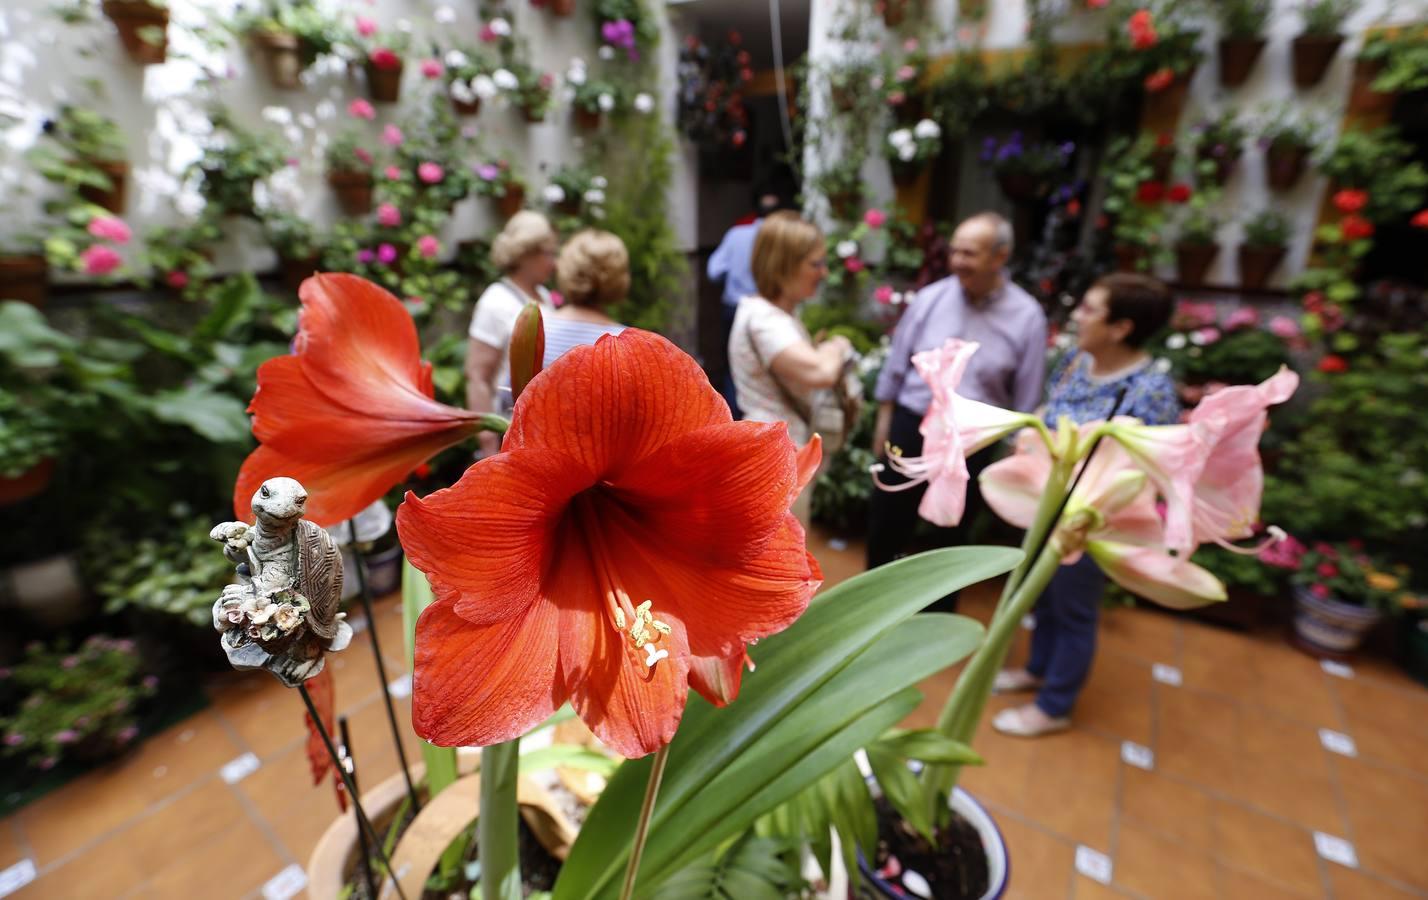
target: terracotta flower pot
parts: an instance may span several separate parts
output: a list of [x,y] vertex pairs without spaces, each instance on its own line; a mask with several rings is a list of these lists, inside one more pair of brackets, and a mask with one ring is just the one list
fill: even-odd
[[374,103],[396,103],[399,99],[402,75],[404,70],[404,61],[398,60],[397,65],[389,68],[380,68],[368,61],[364,66],[366,72],[369,97]]
[[0,506],[11,505],[36,496],[44,492],[51,482],[55,467],[55,458],[49,457],[17,476],[11,477],[0,476]]
[[264,58],[265,68],[274,87],[283,90],[291,90],[301,88],[300,75],[304,68],[301,45],[297,36],[286,32],[259,31],[252,34],[252,41]]
[[845,112],[850,112],[856,107],[856,95],[853,90],[847,87],[834,87],[830,89],[831,100],[833,105],[838,111]]
[[531,124],[544,123],[546,116],[546,111],[542,109],[537,109],[527,106],[523,106],[522,112],[526,122]]
[[1037,181],[1035,177],[1027,173],[998,173],[997,180],[1000,188],[1006,197],[1013,202],[1024,202],[1034,199],[1043,192],[1043,184]]
[[1227,37],[1220,40],[1218,45],[1219,55],[1219,72],[1221,84],[1227,87],[1239,87],[1246,82],[1266,43],[1264,38]]
[[569,17],[574,13],[575,7],[575,0],[549,0],[549,8],[552,14],[558,17]]
[[166,60],[167,40],[168,9],[137,0],[102,0],[102,11],[116,26],[122,44],[132,60],[142,65],[159,64]]
[[46,258],[41,254],[25,255],[0,255],[0,299],[18,300],[41,308],[46,305],[48,281],[48,266]]
[[373,206],[373,175],[366,171],[330,171],[327,175],[328,183],[336,192],[339,203],[345,214],[356,216],[369,213]]
[[1157,122],[1174,123],[1178,120],[1185,106],[1191,81],[1195,71],[1192,67],[1189,71],[1176,74],[1170,84],[1161,90],[1145,93],[1144,106],[1145,117]]
[[1288,191],[1297,184],[1304,171],[1310,149],[1298,145],[1283,143],[1271,143],[1265,153],[1266,179],[1271,189],[1278,191]]
[[1316,85],[1323,78],[1344,40],[1341,35],[1319,35],[1301,34],[1292,41],[1292,65],[1294,82],[1298,87],[1307,88]]
[[1207,273],[1219,252],[1219,246],[1213,243],[1209,244],[1182,243],[1176,245],[1177,279],[1180,284],[1189,287],[1198,287],[1204,285]]
[[1341,658],[1349,655],[1359,648],[1367,635],[1383,618],[1378,610],[1343,602],[1333,597],[1319,598],[1302,585],[1295,585],[1293,592],[1295,607],[1293,623],[1294,629],[1294,642],[1298,647],[1315,656]]
[[503,218],[508,220],[524,208],[525,194],[525,189],[518,185],[507,186],[506,193],[497,199],[498,208]]
[[453,97],[452,100],[453,109],[458,115],[465,116],[475,116],[479,114],[481,107],[481,99],[478,97],[468,102],[458,100]]
[[830,206],[830,210],[834,217],[842,221],[852,221],[858,214],[862,198],[860,193],[855,191],[842,191],[829,194],[827,198]]
[[896,28],[904,22],[915,0],[882,0],[882,16],[886,26],[890,28]]
[[1246,289],[1258,290],[1266,287],[1273,273],[1286,254],[1286,248],[1279,246],[1254,246],[1245,244],[1238,248],[1238,264],[1241,286]]
[[1382,62],[1359,59],[1354,64],[1353,77],[1348,109],[1358,113],[1373,114],[1385,114],[1391,111],[1398,96],[1393,93],[1381,93],[1373,90],[1372,84],[1381,72],[1383,67]]
[[1152,180],[1168,183],[1176,156],[1176,148],[1172,146],[1158,147],[1151,151],[1149,159],[1153,175]]
[[1117,272],[1132,273],[1142,271],[1142,266],[1147,264],[1148,254],[1145,248],[1139,246],[1127,244],[1118,244],[1113,247],[1113,251],[1116,261],[1116,268]]
[[127,162],[120,160],[109,160],[105,161],[95,160],[90,163],[109,179],[111,186],[108,190],[89,185],[83,186],[79,189],[80,196],[87,201],[102,207],[110,212],[120,215],[124,213],[126,202],[126,184],[130,167]]
[[573,109],[573,119],[576,126],[580,129],[586,131],[593,131],[599,128],[603,117],[599,110],[591,111],[578,106]]

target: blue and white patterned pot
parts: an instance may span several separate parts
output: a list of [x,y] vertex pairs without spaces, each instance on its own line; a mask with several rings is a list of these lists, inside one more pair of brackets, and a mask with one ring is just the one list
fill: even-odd
[[1296,638],[1306,649],[1336,655],[1348,654],[1358,649],[1367,634],[1383,617],[1377,609],[1345,603],[1336,599],[1316,597],[1306,586],[1297,585],[1292,589],[1295,602],[1294,627]]

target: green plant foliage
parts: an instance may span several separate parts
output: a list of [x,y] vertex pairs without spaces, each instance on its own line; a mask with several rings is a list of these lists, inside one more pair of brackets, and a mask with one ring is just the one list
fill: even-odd
[[211,628],[213,603],[234,575],[232,566],[208,536],[214,522],[207,516],[185,519],[180,515],[168,521],[167,532],[130,541],[116,541],[107,529],[93,528],[88,542],[86,568],[93,573],[96,590],[104,600],[106,612],[113,613],[131,606],[181,618],[198,628]]
[[1428,25],[1407,26],[1392,32],[1379,32],[1367,38],[1359,59],[1378,64],[1382,67],[1372,83],[1373,90],[1385,93],[1405,93],[1428,88]]
[[1428,193],[1428,170],[1416,160],[1413,145],[1403,139],[1394,127],[1385,126],[1374,130],[1349,129],[1343,132],[1338,141],[1320,161],[1320,169],[1339,189],[1354,188],[1366,191],[1370,195],[1363,215],[1376,224],[1384,224],[1400,220],[1421,208]]
[[220,108],[209,113],[215,131],[194,167],[199,179],[199,189],[206,202],[218,212],[241,215],[251,215],[254,207],[253,188],[256,182],[273,174],[285,164],[285,142],[272,135],[256,133],[240,126],[225,109]]
[[702,862],[686,867],[656,889],[651,896],[653,900],[786,900],[791,897],[802,897],[803,882],[799,870],[798,846],[792,842],[754,836],[746,834]]

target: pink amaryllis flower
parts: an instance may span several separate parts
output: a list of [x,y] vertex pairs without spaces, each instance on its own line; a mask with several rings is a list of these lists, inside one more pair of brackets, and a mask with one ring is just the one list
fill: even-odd
[[[1172,608],[1190,608],[1225,599],[1225,587],[1210,572],[1168,551],[1163,542],[1163,526],[1148,479],[1119,445],[1103,441],[1089,460],[1075,491],[1071,494],[1053,539],[1064,564],[1075,563],[1085,551],[1114,582],[1138,595]],[[986,468],[978,480],[989,507],[1009,523],[1024,528],[1031,527],[1053,466],[1047,443],[1040,435],[1027,429],[1018,436],[1016,453]],[[1079,441],[1086,444],[1098,423],[1080,426]]]
[[888,465],[910,480],[899,484],[889,485],[877,479],[881,466],[873,468],[875,480],[883,490],[904,490],[926,482],[928,488],[919,506],[919,513],[924,519],[944,527],[958,524],[965,510],[966,490],[970,476],[966,464],[966,456],[1025,426],[1040,426],[1034,416],[1005,410],[960,396],[956,392],[971,356],[978,350],[980,344],[953,338],[937,349],[917,353],[911,361],[932,390],[932,400],[919,431],[924,437],[923,456],[904,458],[894,448],[889,454]]

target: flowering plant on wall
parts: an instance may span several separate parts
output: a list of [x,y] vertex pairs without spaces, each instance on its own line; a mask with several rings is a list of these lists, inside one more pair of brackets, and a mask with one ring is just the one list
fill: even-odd
[[693,35],[687,36],[681,49],[677,72],[679,80],[677,124],[686,137],[706,148],[741,147],[746,139],[748,120],[741,90],[753,77],[750,54],[742,46],[736,32],[731,32],[728,40],[716,47],[706,44]]
[[641,0],[595,0],[595,17],[601,42],[599,53],[601,59],[610,60],[621,58],[639,62],[642,52],[649,52],[657,45],[659,37],[658,25]]
[[1168,188],[1164,181],[1158,179],[1151,158],[1156,149],[1155,141],[1146,135],[1133,142],[1127,138],[1118,139],[1107,151],[1107,190],[1103,206],[1118,254],[1123,256],[1123,268],[1146,268],[1164,251],[1162,234],[1167,216],[1165,204]]
[[[1337,221],[1324,222],[1314,233],[1316,253],[1312,262],[1291,285],[1300,294],[1305,313],[1303,320],[1305,331],[1314,336],[1331,335],[1339,331],[1345,321],[1345,308],[1359,298],[1361,291],[1356,275],[1359,262],[1371,249],[1376,226],[1362,214],[1369,206],[1372,198],[1365,190],[1345,189],[1332,194],[1331,202],[1337,215]],[[1351,349],[1352,337],[1345,335],[1335,339],[1339,350]]]
[[484,51],[469,47],[455,47],[446,51],[442,56],[443,74],[449,96],[458,109],[464,109],[495,97],[498,92],[492,76],[498,66]]
[[900,127],[889,133],[886,140],[889,160],[896,176],[917,173],[928,163],[939,155],[942,149],[941,128],[931,119],[922,119],[911,127]]
[[202,157],[191,168],[198,181],[198,188],[205,201],[224,214],[251,215],[254,211],[253,189],[256,182],[277,172],[286,162],[284,150],[286,143],[269,134],[260,134],[243,127],[224,108],[209,113],[214,129],[207,140]]
[[901,44],[901,54],[890,57],[888,69],[884,75],[884,101],[892,110],[896,118],[902,122],[916,121],[923,116],[925,109],[924,96],[926,92],[924,84],[928,63],[928,55],[916,38],[908,38]]
[[996,175],[1003,190],[1011,200],[1019,200],[1045,195],[1066,171],[1075,152],[1075,144],[1071,142],[1038,141],[1029,144],[1024,141],[1022,131],[1013,131],[1004,141],[991,136],[984,139],[979,155],[981,163],[991,168]]
[[202,284],[213,272],[212,257],[213,249],[222,238],[222,230],[218,223],[216,212],[207,211],[196,220],[176,225],[151,228],[144,233],[144,264],[157,284],[176,292],[185,292]]
[[606,191],[609,185],[605,177],[580,166],[565,166],[554,172],[542,192],[542,199],[555,214],[557,226],[563,233],[605,219]]
[[524,194],[526,185],[524,181],[506,160],[498,158],[490,161],[478,163],[471,167],[475,176],[474,189],[477,194],[484,197],[501,198],[517,191]]
[[1416,160],[1413,146],[1391,125],[1372,130],[1347,129],[1320,160],[1320,170],[1339,189],[1356,189],[1367,193],[1367,203],[1360,213],[1375,224],[1384,225],[1403,219],[1422,207],[1428,194],[1428,170]]
[[91,277],[106,278],[118,275],[125,261],[119,248],[128,244],[132,236],[129,225],[100,207],[82,202],[77,202],[61,210],[59,224],[48,229],[44,241],[44,250],[48,264],[55,269],[75,271]]

